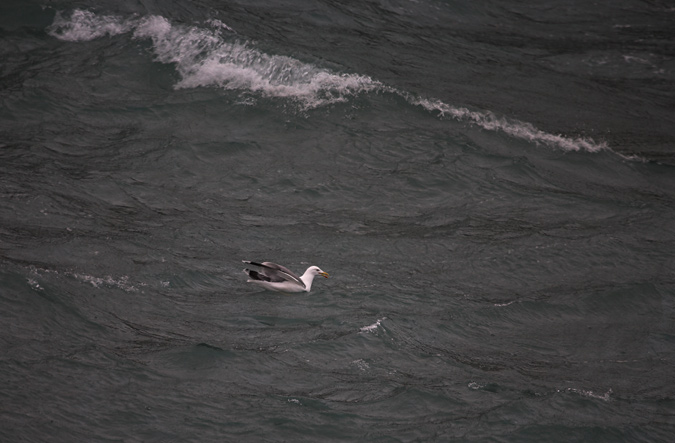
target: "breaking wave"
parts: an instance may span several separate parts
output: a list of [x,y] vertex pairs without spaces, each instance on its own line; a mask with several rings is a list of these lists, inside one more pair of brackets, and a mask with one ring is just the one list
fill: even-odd
[[411,105],[420,107],[429,112],[477,126],[486,130],[504,133],[511,137],[568,151],[598,152],[609,148],[606,144],[579,137],[574,138],[545,132],[528,123],[497,116],[489,111],[478,111],[451,105],[435,99],[428,99],[391,87],[364,75],[334,72],[288,56],[268,54],[258,49],[251,43],[239,37],[233,29],[218,20],[210,20],[201,26],[174,24],[162,16],[153,16],[125,18],[113,15],[98,15],[90,11],[76,10],[67,16],[58,13],[48,31],[54,37],[68,42],[88,41],[103,37],[131,33],[136,40],[150,40],[157,60],[163,63],[174,63],[180,76],[175,88],[215,87],[259,94],[264,97],[283,98],[295,101],[305,109],[311,109],[333,103],[344,102],[357,95],[378,92],[388,93],[400,96]]

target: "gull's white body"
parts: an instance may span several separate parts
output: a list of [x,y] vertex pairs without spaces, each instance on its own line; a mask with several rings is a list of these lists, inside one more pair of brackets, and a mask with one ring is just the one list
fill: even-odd
[[314,278],[318,275],[328,278],[328,274],[323,271],[317,266],[310,266],[302,276],[298,276],[288,269],[280,265],[270,262],[259,263],[248,261],[243,262],[261,267],[261,271],[254,271],[247,269],[243,270],[251,278],[246,281],[257,284],[267,289],[287,293],[310,292]]

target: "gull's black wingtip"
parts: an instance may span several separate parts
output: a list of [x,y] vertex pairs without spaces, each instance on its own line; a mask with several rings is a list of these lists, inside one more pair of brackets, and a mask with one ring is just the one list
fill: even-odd
[[255,266],[264,267],[262,268],[269,267],[261,263],[252,261],[244,260],[241,261],[244,263],[249,264]]

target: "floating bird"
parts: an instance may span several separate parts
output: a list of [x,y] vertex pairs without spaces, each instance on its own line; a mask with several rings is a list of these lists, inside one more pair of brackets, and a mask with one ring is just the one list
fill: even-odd
[[310,266],[301,277],[283,266],[270,262],[264,262],[260,263],[244,260],[243,262],[254,266],[261,267],[259,271],[244,269],[244,271],[250,278],[248,282],[256,283],[267,289],[283,292],[309,292],[311,288],[314,277],[318,275],[328,279],[329,275],[316,266]]

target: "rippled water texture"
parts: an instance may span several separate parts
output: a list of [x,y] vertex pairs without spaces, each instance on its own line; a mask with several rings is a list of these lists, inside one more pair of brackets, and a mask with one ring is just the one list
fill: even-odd
[[[675,10],[664,2],[620,1],[607,6],[582,3],[456,2],[422,1],[370,2],[8,2],[0,6],[0,407],[1,441],[658,441],[669,442],[675,430],[675,326],[675,194],[673,118]],[[309,294],[283,294],[246,283],[242,260],[279,262],[299,274],[316,264],[332,277],[316,279]]]

